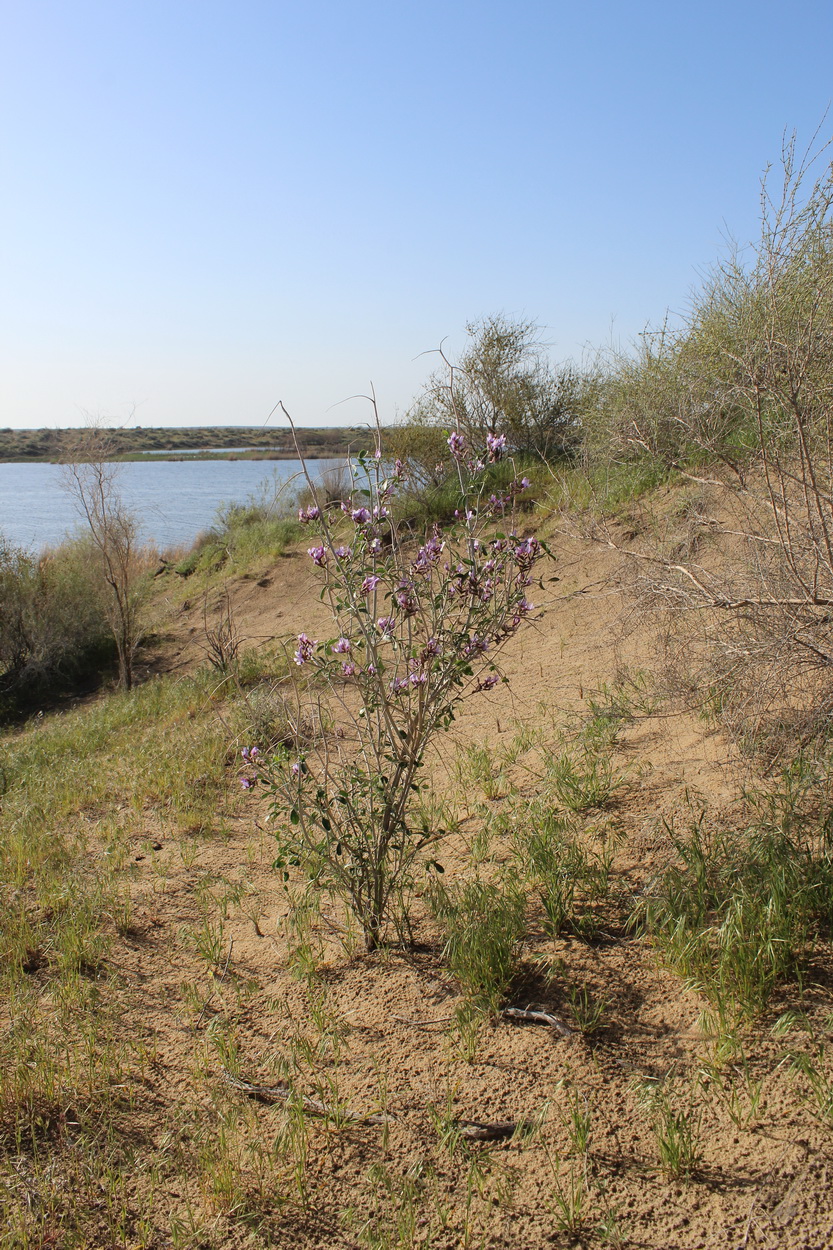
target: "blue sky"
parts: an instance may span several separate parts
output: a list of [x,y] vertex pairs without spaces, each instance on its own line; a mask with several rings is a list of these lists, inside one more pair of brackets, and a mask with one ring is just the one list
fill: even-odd
[[384,420],[405,409],[434,362],[421,354],[447,337],[451,352],[463,346],[465,322],[496,312],[538,320],[557,360],[612,341],[626,348],[648,323],[685,310],[690,291],[732,234],[743,242],[756,234],[760,173],[778,154],[785,127],[808,141],[833,97],[833,6],[829,3],[646,3],[437,0],[306,0],[140,0],[0,0],[0,426],[83,424],[84,412],[141,425],[259,424],[281,398],[301,425],[365,421],[365,405],[338,402],[375,384]]

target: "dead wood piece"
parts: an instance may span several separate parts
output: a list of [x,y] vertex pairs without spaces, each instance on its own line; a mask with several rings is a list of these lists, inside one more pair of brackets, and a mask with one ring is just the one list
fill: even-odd
[[[302,1095],[301,1100],[304,1110],[316,1115],[337,1120],[345,1120],[356,1123],[365,1123],[385,1125],[395,1118],[390,1115],[357,1113],[345,1108],[335,1108],[318,1100]],[[257,1099],[267,1099],[288,1100],[294,1092],[287,1085],[267,1086],[254,1084],[232,1074],[223,1066],[221,1070],[224,1081],[233,1088]]]
[[412,1027],[419,1027],[438,1026],[448,1022],[453,1018],[449,1015],[436,1018],[416,1019],[411,1019],[391,1013],[391,1018],[402,1024]]
[[503,1018],[544,1025],[551,1027],[563,1036],[567,1037],[574,1036],[576,1031],[552,1014],[548,1012],[509,1007],[502,1010],[501,1014]]
[[460,1130],[462,1136],[469,1140],[483,1141],[496,1140],[504,1140],[512,1137],[518,1132],[530,1132],[537,1126],[533,1120],[523,1119],[518,1121],[502,1121],[486,1123],[464,1120],[455,1120],[455,1124]]

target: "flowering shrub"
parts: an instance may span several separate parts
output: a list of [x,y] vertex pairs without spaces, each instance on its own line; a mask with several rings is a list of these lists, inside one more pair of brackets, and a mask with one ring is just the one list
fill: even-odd
[[351,466],[353,489],[341,519],[316,505],[302,509],[298,518],[316,530],[308,555],[323,574],[323,591],[337,628],[333,640],[319,640],[299,633],[293,656],[298,680],[314,673],[344,712],[347,723],[297,755],[287,750],[267,758],[247,751],[244,787],[258,780],[271,790],[280,866],[299,865],[316,882],[343,896],[361,926],[367,950],[375,949],[387,921],[407,930],[406,893],[414,863],[439,834],[417,822],[419,773],[430,740],[453,721],[455,708],[463,697],[492,691],[503,678],[495,660],[502,646],[522,626],[534,608],[528,597],[535,565],[545,550],[535,537],[520,537],[505,523],[526,483],[515,480],[504,496],[486,498],[481,488],[485,460],[500,458],[506,439],[489,437],[483,459],[471,455],[461,434],[452,432],[447,441],[461,487],[456,524],[443,533],[436,526],[421,544],[399,531],[391,507],[406,470],[399,460],[386,472],[379,451]]

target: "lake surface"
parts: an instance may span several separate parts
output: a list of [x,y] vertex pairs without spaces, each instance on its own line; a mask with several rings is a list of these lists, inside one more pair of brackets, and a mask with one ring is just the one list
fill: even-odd
[[[189,547],[199,532],[208,528],[214,520],[218,506],[224,503],[244,503],[252,496],[281,504],[305,485],[299,460],[271,461],[236,460],[186,461],[130,462],[118,465],[118,483],[121,496],[140,521],[142,541],[156,544],[160,550],[184,545]],[[60,465],[41,464],[0,464],[0,535],[14,545],[38,551],[44,547],[57,544],[81,525],[75,503],[62,484],[62,469]],[[309,460],[310,475],[315,479],[343,464],[343,460]]]

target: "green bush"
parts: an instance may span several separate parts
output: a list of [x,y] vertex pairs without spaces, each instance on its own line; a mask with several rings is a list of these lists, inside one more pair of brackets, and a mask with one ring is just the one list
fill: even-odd
[[[459,480],[455,472],[451,469],[443,476],[427,481],[412,477],[407,487],[396,500],[396,519],[420,534],[435,524],[446,525],[454,520],[455,512],[465,510]],[[507,514],[512,511],[516,514],[531,511],[543,491],[540,463],[523,456],[517,456],[485,466],[479,498],[485,502],[492,495],[506,497],[514,481],[525,475],[531,484],[523,494],[514,494],[511,505],[507,505]],[[447,458],[449,448],[443,431],[443,443]],[[468,506],[473,504],[469,497]]]
[[466,325],[470,343],[453,366],[453,383],[447,367],[431,377],[405,421],[407,454],[430,472],[438,443],[429,436],[432,429],[458,430],[473,448],[485,447],[486,435],[506,435],[509,452],[552,460],[568,455],[580,444],[583,413],[595,395],[595,377],[568,363],[557,366],[550,364],[535,322],[494,315]]
[[0,697],[5,696],[6,706],[60,687],[98,670],[112,658],[113,645],[105,610],[105,587],[88,541],[69,542],[37,557],[0,539]]
[[219,508],[214,526],[198,536],[192,548],[174,568],[180,576],[187,577],[197,572],[209,573],[231,565],[243,567],[260,557],[274,557],[283,553],[287,547],[301,536],[301,528],[296,520],[282,513],[276,513],[271,505],[263,501],[251,500],[244,504],[225,504]]

